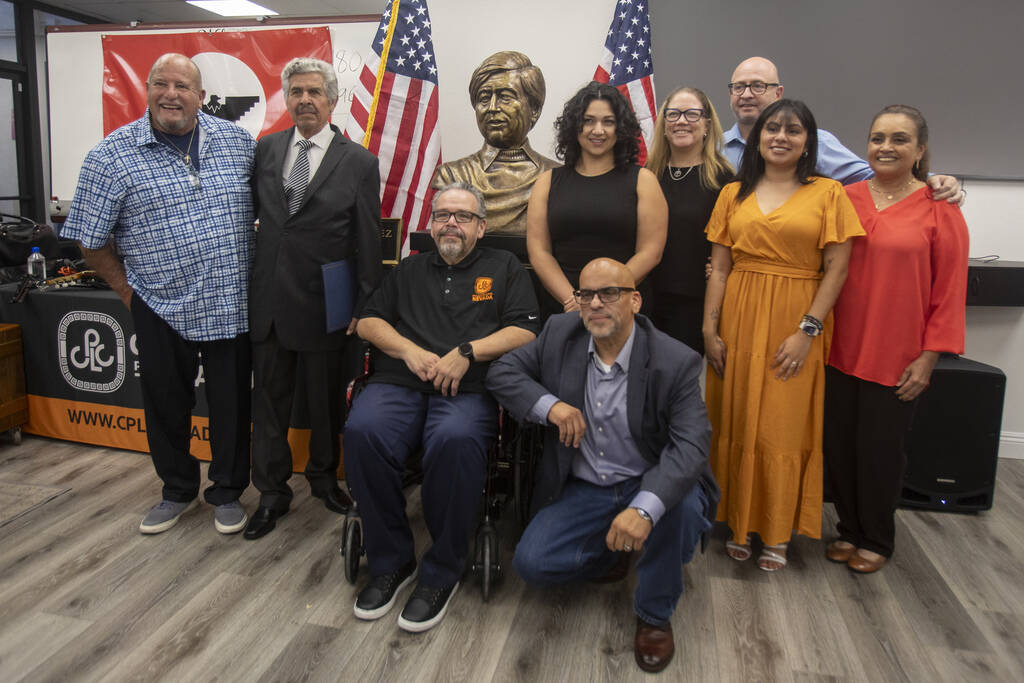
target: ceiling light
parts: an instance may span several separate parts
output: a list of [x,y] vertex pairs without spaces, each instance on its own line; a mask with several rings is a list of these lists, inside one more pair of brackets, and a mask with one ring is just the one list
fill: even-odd
[[256,16],[262,16],[277,15],[277,12],[247,0],[186,0],[187,4],[227,17]]

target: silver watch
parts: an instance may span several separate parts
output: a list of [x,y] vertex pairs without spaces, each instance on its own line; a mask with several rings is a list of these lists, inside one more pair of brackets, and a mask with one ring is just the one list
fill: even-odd
[[815,337],[821,334],[822,330],[812,323],[805,320],[800,323],[799,328],[801,331],[810,337]]
[[639,515],[644,519],[649,522],[653,524],[653,520],[651,516],[648,512],[641,508],[637,507],[633,507],[632,509],[636,510]]

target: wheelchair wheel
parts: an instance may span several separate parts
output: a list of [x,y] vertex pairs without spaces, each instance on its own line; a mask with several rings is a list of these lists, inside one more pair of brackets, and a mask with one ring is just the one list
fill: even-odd
[[525,494],[524,478],[525,476],[523,458],[522,434],[515,445],[513,460],[513,502],[514,512],[519,530],[522,531],[526,526],[528,522],[528,511],[524,500]]
[[493,579],[491,571],[492,565],[492,545],[489,541],[485,541],[482,553],[482,598],[484,602],[488,602],[491,590],[491,584]]
[[480,561],[477,567],[480,573],[482,598],[484,602],[488,602],[494,587],[501,577],[501,571],[498,538],[496,532],[492,529],[481,530],[479,538],[479,555]]
[[361,556],[363,552],[361,534],[361,523],[356,519],[347,519],[345,524],[344,539],[341,553],[344,558],[345,577],[350,584],[355,585],[358,574]]

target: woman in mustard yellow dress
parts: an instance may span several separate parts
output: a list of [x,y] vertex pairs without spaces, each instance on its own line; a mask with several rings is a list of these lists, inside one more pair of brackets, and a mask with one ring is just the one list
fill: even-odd
[[711,463],[723,495],[717,518],[728,522],[733,535],[726,552],[740,562],[752,556],[750,534],[758,533],[764,546],[757,565],[765,571],[777,571],[786,565],[786,546],[793,532],[820,539],[822,499],[822,441],[825,364],[831,332],[831,311],[846,276],[852,237],[865,234],[841,184],[816,174],[817,128],[813,116],[802,102],[782,99],[766,108],[755,123],[742,158],[738,181],[724,186],[706,230],[712,249],[712,270],[706,293],[703,330],[708,361],[707,406],[713,429]]

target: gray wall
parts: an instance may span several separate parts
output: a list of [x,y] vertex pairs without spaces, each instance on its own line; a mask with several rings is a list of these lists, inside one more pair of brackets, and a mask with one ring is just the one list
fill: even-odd
[[962,175],[1024,179],[1024,59],[1020,58],[1024,37],[1024,3],[1020,0],[861,0],[857,2],[794,0],[650,0],[656,91],[660,99],[676,85],[693,85],[709,93],[726,129],[734,123],[725,86],[739,61],[754,54],[768,57],[778,65],[786,96],[806,101],[821,126],[837,135],[852,151],[864,157],[869,119],[883,106],[894,103],[912,104],[922,110],[931,127],[932,169]]

